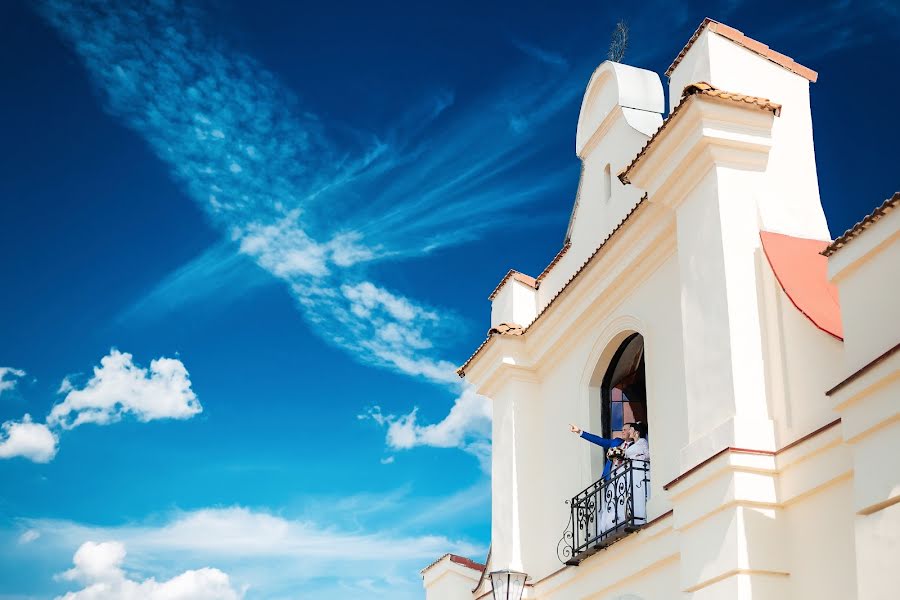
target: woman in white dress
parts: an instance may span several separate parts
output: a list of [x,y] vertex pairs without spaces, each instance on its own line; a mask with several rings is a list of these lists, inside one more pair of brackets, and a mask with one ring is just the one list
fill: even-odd
[[[607,456],[613,463],[608,481],[599,500],[599,532],[605,538],[624,531],[624,526],[631,521],[629,512],[634,516],[633,524],[641,524],[646,522],[646,503],[649,493],[649,445],[646,438],[647,429],[644,423],[631,423],[631,439],[621,446],[609,449]],[[629,464],[633,469],[628,469]]]

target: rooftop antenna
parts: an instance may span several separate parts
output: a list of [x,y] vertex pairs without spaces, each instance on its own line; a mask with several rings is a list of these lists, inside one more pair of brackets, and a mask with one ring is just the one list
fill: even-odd
[[628,44],[628,36],[629,30],[627,25],[624,20],[619,20],[616,25],[612,33],[608,53],[608,60],[621,63],[625,55]]

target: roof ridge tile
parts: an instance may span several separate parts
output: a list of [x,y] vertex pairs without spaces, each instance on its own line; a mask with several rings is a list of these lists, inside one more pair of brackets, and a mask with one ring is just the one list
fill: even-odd
[[710,18],[706,16],[664,74],[669,78],[690,49],[706,28],[719,35],[802,77],[813,83],[817,81],[818,73],[813,70],[798,63],[791,57],[771,49],[768,45],[747,36],[741,31]]
[[780,115],[781,105],[765,98],[730,92],[717,88],[706,82],[694,82],[685,87],[682,94],[682,100],[666,118],[660,127],[648,140],[629,165],[618,174],[619,180],[624,184],[630,184],[628,176],[632,170],[657,139],[688,103],[691,98],[698,96],[704,96],[728,101],[739,104],[744,104],[772,112],[776,116]]
[[893,196],[887,199],[871,213],[858,222],[852,227],[839,236],[820,253],[824,256],[829,257],[842,248],[853,239],[857,237],[866,229],[870,227],[884,216],[896,208],[900,203],[900,191],[893,193]]

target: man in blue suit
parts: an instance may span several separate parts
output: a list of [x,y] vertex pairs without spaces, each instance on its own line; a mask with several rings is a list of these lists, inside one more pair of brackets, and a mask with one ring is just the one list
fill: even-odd
[[631,423],[625,423],[622,430],[624,438],[604,438],[590,433],[583,430],[574,424],[570,424],[570,429],[572,433],[576,433],[582,438],[588,441],[604,448],[604,465],[602,475],[603,480],[608,480],[611,467],[611,461],[607,459],[605,455],[608,449],[619,446],[632,438]]

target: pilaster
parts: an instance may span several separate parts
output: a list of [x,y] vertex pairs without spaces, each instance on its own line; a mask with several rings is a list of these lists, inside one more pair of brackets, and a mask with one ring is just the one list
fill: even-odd
[[778,477],[774,453],[726,450],[692,471],[687,477],[668,486],[674,511],[675,527],[681,539],[681,589],[693,600],[744,598],[759,600],[789,597],[789,557],[781,533],[785,526],[785,516],[778,500]]
[[492,562],[498,568],[510,568],[527,571],[528,566],[534,562],[541,549],[540,542],[537,538],[538,529],[532,524],[541,522],[543,516],[540,512],[538,487],[542,479],[540,445],[534,442],[540,439],[540,423],[539,382],[532,372],[515,368],[505,380],[504,386],[495,390],[493,397],[492,504]]

